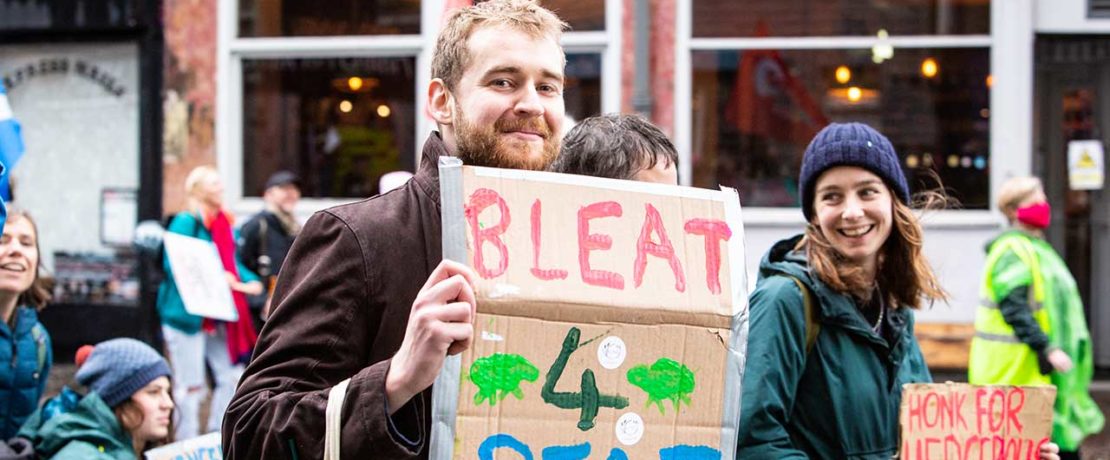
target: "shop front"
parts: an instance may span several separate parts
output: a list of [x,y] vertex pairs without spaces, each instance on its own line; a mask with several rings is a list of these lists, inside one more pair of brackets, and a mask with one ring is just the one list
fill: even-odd
[[156,340],[152,288],[130,243],[138,219],[159,217],[160,175],[150,176],[151,165],[160,166],[157,86],[161,78],[159,34],[149,19],[158,7],[150,2],[49,2],[0,0],[0,72],[15,119],[21,124],[26,153],[11,169],[12,204],[28,211],[37,222],[43,264],[56,281],[53,302],[39,315],[53,337],[57,361],[69,361],[78,346],[117,336],[132,336],[151,342]]

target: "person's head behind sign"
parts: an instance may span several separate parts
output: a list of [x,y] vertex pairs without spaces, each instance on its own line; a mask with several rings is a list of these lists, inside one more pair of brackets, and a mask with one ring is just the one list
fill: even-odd
[[628,114],[607,114],[584,119],[568,132],[564,139],[561,153],[548,170],[555,172],[676,185],[678,158],[674,145],[660,129],[640,116]]
[[558,154],[564,113],[563,96],[565,57],[559,41],[566,24],[555,15],[530,0],[496,0],[451,11],[438,38],[432,61],[432,81],[428,88],[429,109],[449,149],[468,165],[537,170],[545,169]]

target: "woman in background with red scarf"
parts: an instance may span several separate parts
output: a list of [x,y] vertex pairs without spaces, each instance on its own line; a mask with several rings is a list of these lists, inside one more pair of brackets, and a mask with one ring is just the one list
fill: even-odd
[[239,320],[235,322],[224,322],[193,315],[186,311],[167,257],[164,257],[165,278],[159,288],[158,307],[168,355],[174,375],[173,395],[181,419],[176,421],[176,439],[183,440],[201,435],[200,404],[206,391],[205,362],[211,368],[215,383],[209,415],[204,432],[218,431],[225,411],[257,338],[248,309],[246,295],[258,295],[264,290],[258,276],[245,267],[235,256],[235,238],[232,227],[233,218],[222,206],[223,185],[217,170],[210,166],[200,166],[191,171],[186,180],[185,187],[190,210],[176,214],[167,231],[212,242],[216,248],[226,273]]

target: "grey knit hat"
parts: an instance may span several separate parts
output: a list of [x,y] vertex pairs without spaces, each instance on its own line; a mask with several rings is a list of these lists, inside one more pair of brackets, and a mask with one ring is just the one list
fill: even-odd
[[884,136],[869,126],[861,123],[832,123],[820,131],[810,143],[804,153],[799,180],[803,212],[807,221],[812,220],[814,212],[813,205],[816,181],[825,170],[838,166],[856,166],[866,169],[879,176],[904,203],[910,203],[909,189],[897,155],[890,141]]
[[109,407],[114,407],[129,399],[131,395],[159,377],[172,375],[167,363],[160,354],[148,345],[138,340],[127,338],[118,338],[99,343],[89,352],[86,347],[78,351],[77,363],[80,367],[76,374],[76,380],[98,394]]

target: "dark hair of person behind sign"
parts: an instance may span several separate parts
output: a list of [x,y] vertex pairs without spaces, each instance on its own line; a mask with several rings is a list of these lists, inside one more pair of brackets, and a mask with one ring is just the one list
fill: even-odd
[[637,172],[654,167],[659,160],[677,168],[678,158],[674,145],[661,130],[640,116],[627,114],[607,114],[587,118],[578,123],[564,138],[561,153],[548,170],[555,172],[621,179],[632,179]]

